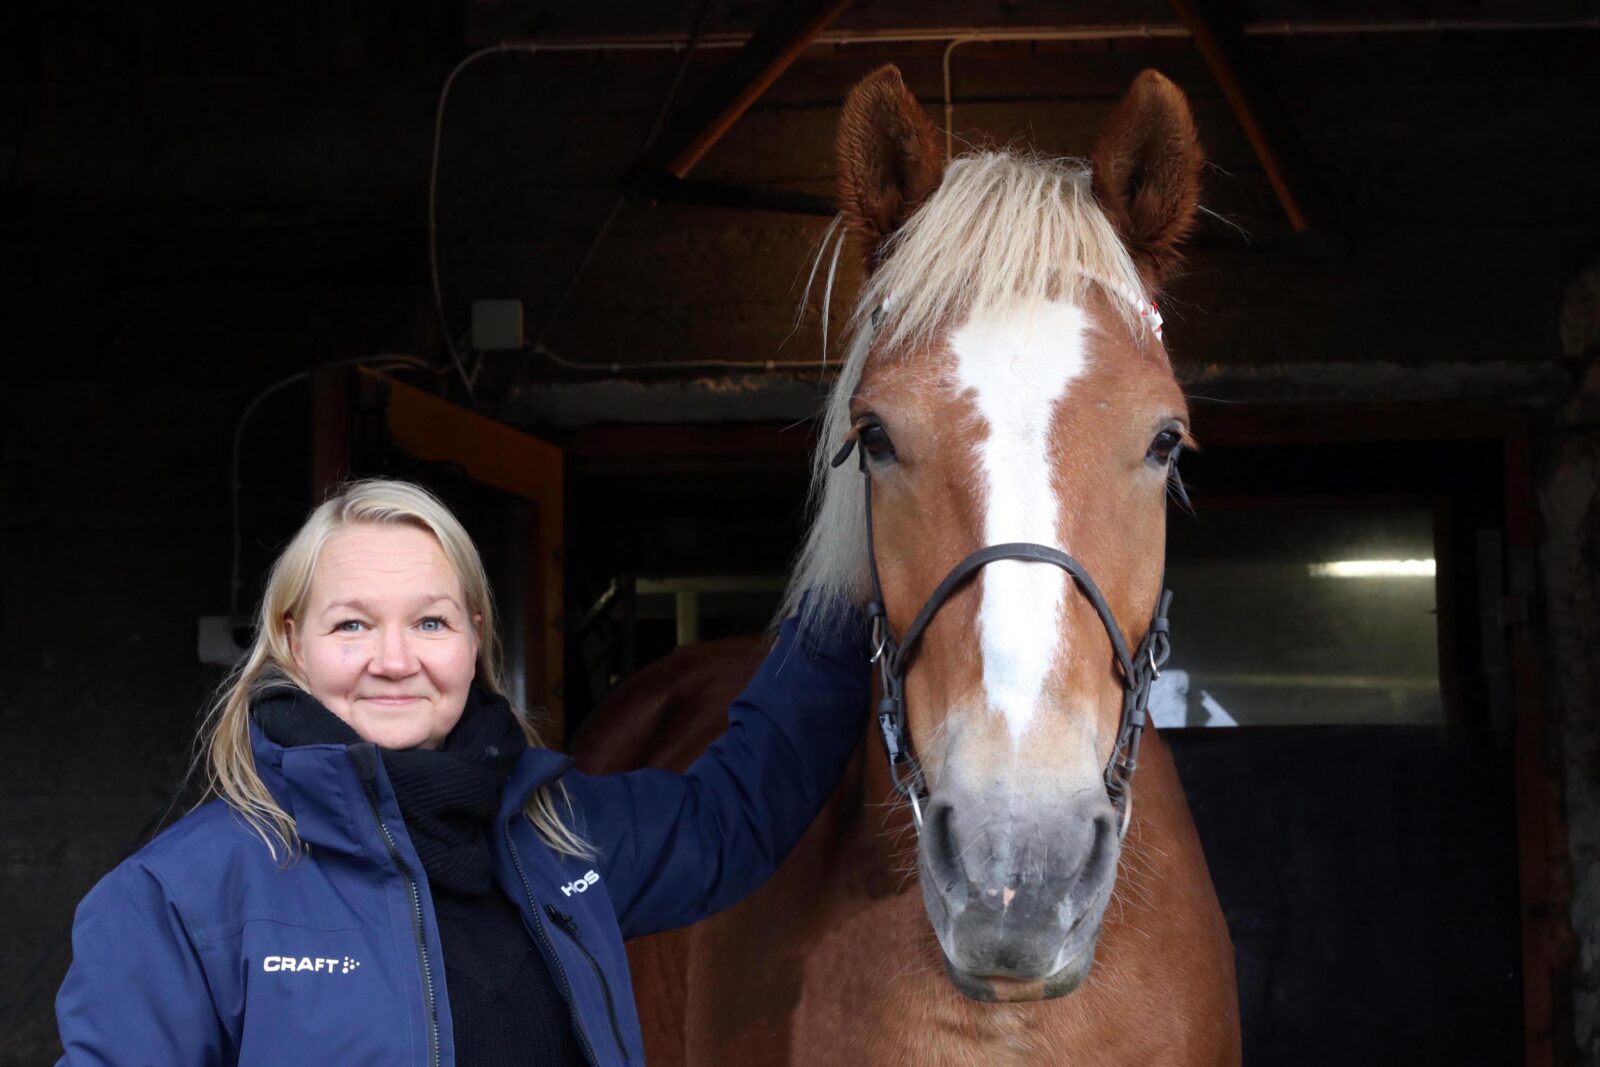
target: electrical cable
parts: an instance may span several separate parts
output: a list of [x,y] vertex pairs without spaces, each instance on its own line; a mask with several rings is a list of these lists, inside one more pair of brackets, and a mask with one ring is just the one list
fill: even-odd
[[839,366],[826,361],[750,360],[649,361],[628,363],[614,362],[601,364],[575,361],[563,358],[545,345],[529,346],[529,353],[537,354],[554,364],[567,369],[609,375],[625,371],[676,370],[737,370],[792,371],[796,372],[837,370]]
[[255,394],[245,406],[235,425],[231,448],[230,465],[231,564],[229,598],[229,618],[238,617],[242,577],[242,545],[240,457],[243,434],[248,421],[263,402],[274,394],[309,378],[317,370],[341,366],[368,365],[381,371],[408,367],[438,373],[437,368],[416,356],[384,354],[332,361],[294,373],[269,385]]
[[469,375],[456,344],[443,298],[438,264],[436,207],[443,124],[449,93],[457,77],[466,67],[487,56],[514,52],[535,53],[540,49],[537,42],[513,43],[503,42],[471,53],[456,64],[448,74],[442,86],[436,108],[428,186],[427,211],[428,253],[432,293],[443,339],[453,364],[471,400],[475,402],[474,375]]
[[[827,371],[829,361],[739,360],[666,361],[624,364],[619,362],[598,364],[565,359],[548,346],[547,340],[609,234],[626,200],[626,193],[619,193],[596,229],[562,291],[525,351],[513,379],[520,378],[526,371],[528,360],[535,354],[562,368],[588,373],[615,374],[625,370],[694,370]],[[438,258],[437,219],[437,193],[443,125],[448,97],[458,75],[468,66],[488,56],[512,52],[536,53],[541,49],[538,42],[501,43],[472,52],[453,67],[442,86],[436,109],[428,188],[428,237],[430,280],[435,308],[452,363],[470,396],[475,401],[474,385],[482,359],[469,374],[452,332],[443,298]],[[657,140],[701,39],[711,0],[700,0],[679,63],[639,154],[643,157]]]
[[[561,366],[585,371],[597,369],[594,365],[564,360],[554,354],[546,345],[547,339],[607,236],[626,198],[626,193],[619,192],[600,226],[595,232],[557,301],[545,319],[513,377],[513,381],[520,379],[527,369],[528,355],[539,354]],[[690,34],[672,81],[640,150],[640,159],[645,157],[659,135],[699,43],[705,19],[711,0],[701,0],[691,24]],[[605,368],[602,373],[616,373]]]

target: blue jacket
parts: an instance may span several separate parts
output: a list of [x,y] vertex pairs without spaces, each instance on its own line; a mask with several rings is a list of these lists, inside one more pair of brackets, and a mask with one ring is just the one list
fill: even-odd
[[[230,808],[215,800],[196,810],[111,872],[83,899],[74,922],[72,965],[56,1001],[65,1064],[158,1067],[234,1064],[450,1067],[454,1062],[452,1024],[431,895],[377,750],[369,744],[279,747],[256,731],[252,739],[257,768],[275,798],[293,815],[309,854],[282,867]],[[866,662],[852,634],[801,641],[790,619],[753,681],[731,708],[729,730],[683,775],[648,769],[603,777],[578,774],[564,755],[536,748],[525,753],[509,778],[496,826],[496,874],[568,1000],[580,1044],[593,1064],[641,1064],[644,1056],[623,939],[692,923],[736,902],[768,878],[804,831],[834,787],[862,730],[868,687]],[[533,789],[563,777],[574,804],[573,825],[598,852],[592,861],[559,855],[546,846],[520,810]]]

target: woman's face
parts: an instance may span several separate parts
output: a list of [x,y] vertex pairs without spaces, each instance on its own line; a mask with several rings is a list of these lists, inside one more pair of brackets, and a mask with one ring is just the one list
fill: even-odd
[[409,525],[359,523],[345,527],[326,542],[314,571],[304,619],[288,626],[293,657],[313,696],[366,740],[387,749],[436,748],[460,719],[475,671],[480,619],[468,617],[461,583],[431,532]]

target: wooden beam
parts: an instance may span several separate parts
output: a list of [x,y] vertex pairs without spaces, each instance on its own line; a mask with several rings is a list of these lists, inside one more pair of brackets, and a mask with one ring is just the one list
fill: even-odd
[[717,70],[697,98],[661,136],[648,158],[645,170],[662,170],[681,180],[741,116],[835,18],[850,5],[851,0],[781,0],[749,40],[729,61]]
[[1525,1066],[1552,1067],[1568,1062],[1567,1045],[1572,1040],[1569,1015],[1571,967],[1578,948],[1570,922],[1571,876],[1564,811],[1562,765],[1552,746],[1545,685],[1553,652],[1540,644],[1535,605],[1540,528],[1531,432],[1525,420],[1519,420],[1503,445],[1506,516],[1507,580],[1501,617],[1509,640],[1514,689],[1516,733],[1514,741],[1520,900],[1522,912],[1522,978]]
[[564,454],[561,448],[408,385],[365,370],[366,379],[386,392],[385,416],[391,444],[418,459],[453,465],[473,480],[529,501],[532,514],[525,540],[531,556],[526,560],[529,598],[526,702],[531,710],[544,710],[545,743],[560,746],[565,729],[564,700]]
[[1326,232],[1331,224],[1324,211],[1312,209],[1309,173],[1291,123],[1276,102],[1276,96],[1264,86],[1249,58],[1249,47],[1238,20],[1223,8],[1224,0],[1170,0],[1171,7],[1184,23],[1252,147],[1295,233]]

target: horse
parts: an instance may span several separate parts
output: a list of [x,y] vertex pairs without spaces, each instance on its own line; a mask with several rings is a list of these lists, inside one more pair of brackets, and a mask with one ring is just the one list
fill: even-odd
[[[863,606],[873,620],[881,702],[838,789],[773,880],[740,904],[691,928],[632,941],[629,960],[652,1064],[1237,1064],[1241,1055],[1232,947],[1174,764],[1154,730],[1140,732],[1149,686],[1165,656],[1164,521],[1178,453],[1191,443],[1186,406],[1163,345],[1153,295],[1174,270],[1197,210],[1202,151],[1185,96],[1157,71],[1142,72],[1101,130],[1088,165],[987,150],[944,161],[933,126],[892,65],[869,75],[848,94],[837,135],[841,237],[862,256],[866,271],[814,459],[813,515],[784,603],[818,625],[837,625],[843,605]],[[684,767],[722,730],[722,712],[760,660],[759,646],[732,639],[676,651],[619,686],[579,733],[572,754],[587,771]]]

